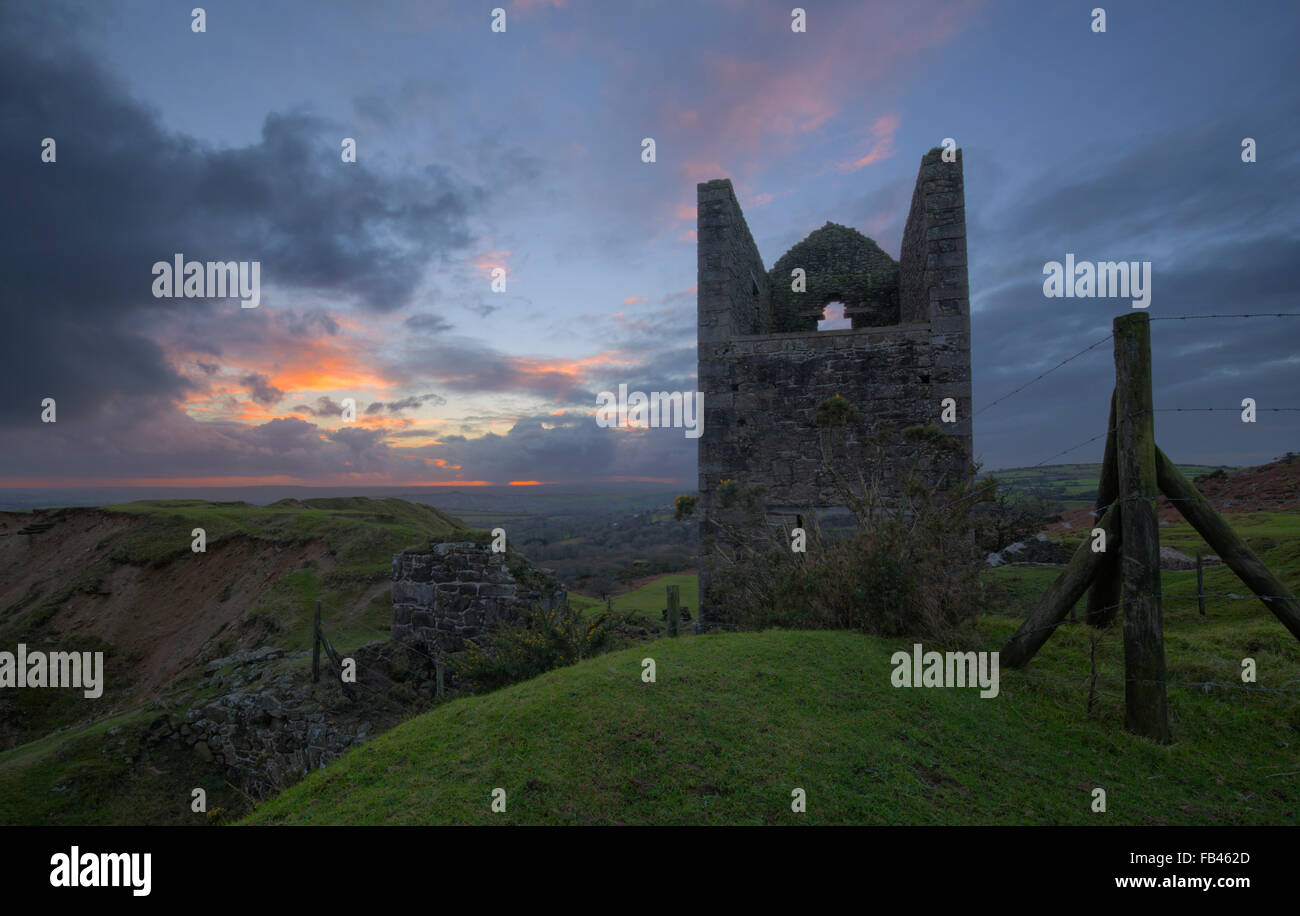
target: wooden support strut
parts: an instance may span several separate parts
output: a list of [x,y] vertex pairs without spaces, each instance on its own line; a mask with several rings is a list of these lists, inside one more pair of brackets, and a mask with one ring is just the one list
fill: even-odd
[[1174,504],[1183,516],[1229,567],[1260,599],[1264,604],[1296,638],[1300,640],[1300,603],[1292,593],[1258,558],[1223,518],[1211,506],[1162,451],[1156,448],[1158,482],[1160,489]]
[[1067,565],[1014,636],[1006,643],[999,655],[1000,664],[1015,669],[1028,663],[1054,631],[1055,625],[1060,623],[1083,595],[1107,556],[1118,548],[1120,541],[1120,506],[1116,503],[1107,510],[1097,524],[1105,533],[1107,552],[1103,553],[1092,551],[1092,538],[1084,538]]
[[[1085,617],[1090,626],[1100,629],[1108,626],[1116,619],[1121,599],[1121,582],[1118,550],[1108,550],[1102,559],[1088,593]],[[1103,462],[1098,487],[1097,508],[1104,513],[1108,507],[1115,503],[1118,495],[1118,483],[1115,446],[1115,430],[1116,426],[1115,395],[1112,391]]]

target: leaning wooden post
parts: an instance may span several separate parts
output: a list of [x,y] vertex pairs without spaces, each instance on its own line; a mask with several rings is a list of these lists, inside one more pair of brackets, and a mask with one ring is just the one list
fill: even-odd
[[[1103,556],[1087,596],[1086,617],[1089,624],[1096,628],[1103,628],[1110,625],[1116,617],[1121,599],[1121,580],[1118,551],[1110,548],[1108,543],[1108,550]],[[1118,494],[1118,483],[1115,450],[1115,394],[1112,392],[1107,428],[1108,430],[1099,482],[1096,506],[1099,511],[1098,518],[1114,503]]]
[[1219,515],[1173,463],[1157,448],[1158,481],[1162,492],[1173,501],[1184,517],[1235,574],[1242,580],[1279,619],[1293,635],[1300,639],[1300,601],[1259,559],[1223,518]]
[[1196,587],[1198,603],[1198,611],[1200,616],[1206,616],[1204,584],[1204,558],[1202,553],[1198,551],[1196,558]]
[[312,677],[313,683],[318,683],[320,674],[320,649],[321,619],[321,602],[317,600],[315,606],[315,612],[313,632],[313,648]]
[[670,584],[667,588],[667,611],[668,633],[670,637],[675,637],[679,635],[679,586]]
[[1158,518],[1156,504],[1158,492],[1152,394],[1149,316],[1143,312],[1120,316],[1113,321],[1116,374],[1116,456],[1121,516],[1121,566],[1125,669],[1126,728],[1135,733],[1166,744],[1170,739],[1165,681],[1166,671],[1163,641]]
[[[1017,668],[1027,664],[1065,618],[1093,581],[1106,555],[1092,550],[1092,538],[1088,537],[1081,542],[1070,561],[1019,629],[1004,646],[999,654],[1000,664],[1006,667]],[[1113,551],[1120,542],[1120,506],[1116,503],[1107,510],[1096,524],[1105,532],[1107,551]]]

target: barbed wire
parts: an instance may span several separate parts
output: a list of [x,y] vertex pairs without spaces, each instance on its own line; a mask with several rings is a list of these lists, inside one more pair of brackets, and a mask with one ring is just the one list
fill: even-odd
[[1236,689],[1249,692],[1293,694],[1300,693],[1300,688],[1271,688],[1233,684],[1211,681],[1187,681],[1167,679],[1162,680],[1149,678],[1121,678],[1087,675],[1028,675],[1016,673],[1003,673],[999,670],[999,679],[1004,678],[1031,680],[1084,681],[1100,683],[1155,683],[1170,686],[1196,687],[1204,690],[1209,687],[1216,687],[1226,689]]
[[1031,469],[1040,467],[1047,463],[1047,462],[1076,450],[1109,435],[1116,430],[1112,428],[1094,436],[1086,440],[1052,455],[1035,464],[1030,466]]
[[1106,336],[1057,364],[1023,385],[985,405],[972,416],[977,416],[985,411],[1027,388],[1068,363],[1094,349],[1112,338],[1114,334],[1107,334]]
[[1177,320],[1182,321],[1191,320],[1214,319],[1257,318],[1269,318],[1300,317],[1300,313],[1232,313],[1227,314],[1190,315],[1186,316],[1158,316],[1150,317],[1150,321],[1160,321]]
[[[1197,600],[1202,599],[1243,600],[1299,600],[1294,596],[1264,595],[1231,593],[1215,594],[1209,593],[1201,594],[1197,593],[1187,594],[1160,593],[1133,597],[1087,612],[1080,618],[1065,617],[1051,624],[1018,631],[997,644],[1004,645],[1030,634],[1051,630],[1069,624],[1088,622],[1088,618],[1103,616],[1105,612],[1122,608],[1129,604],[1156,598],[1162,600]],[[995,644],[986,640],[980,648]]]

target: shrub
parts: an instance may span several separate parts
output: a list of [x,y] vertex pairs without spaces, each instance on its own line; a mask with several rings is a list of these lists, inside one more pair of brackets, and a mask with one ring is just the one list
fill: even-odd
[[517,622],[500,626],[480,640],[468,640],[464,650],[449,661],[455,675],[477,691],[490,690],[534,677],[552,669],[565,666],[597,653],[607,646],[619,622],[618,618],[606,613],[585,617],[570,609],[565,601],[549,611],[537,606]]

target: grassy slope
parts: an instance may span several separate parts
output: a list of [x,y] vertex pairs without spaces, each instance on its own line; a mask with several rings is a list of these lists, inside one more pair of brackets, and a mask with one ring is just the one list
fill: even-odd
[[[255,810],[247,823],[771,824],[776,823],[936,824],[1007,823],[1297,823],[1300,781],[1269,775],[1300,769],[1300,714],[1293,696],[1170,690],[1176,744],[1162,748],[1122,731],[1122,699],[1104,696],[1089,716],[1079,682],[1004,677],[1000,697],[981,700],[973,690],[894,689],[890,682],[890,654],[908,644],[849,633],[770,631],[671,640],[595,658],[494,693],[450,703],[388,732]],[[1058,676],[1086,673],[1087,637],[1076,627],[1049,643],[1031,673]],[[788,808],[793,787],[808,791],[808,813],[796,816]],[[1103,817],[1090,811],[1091,790],[1106,788],[1110,811]],[[508,790],[508,812],[490,813],[490,792],[497,785]],[[640,662],[645,655],[657,659],[657,684],[642,684]],[[994,618],[988,636],[1010,633],[1015,621]],[[1296,650],[1289,649],[1290,685],[1296,688]],[[1265,685],[1285,679],[1263,662]],[[1278,643],[1276,624],[1259,632]],[[1223,663],[1231,671],[1234,652],[1225,649]],[[1102,673],[1116,670],[1108,657]]]

